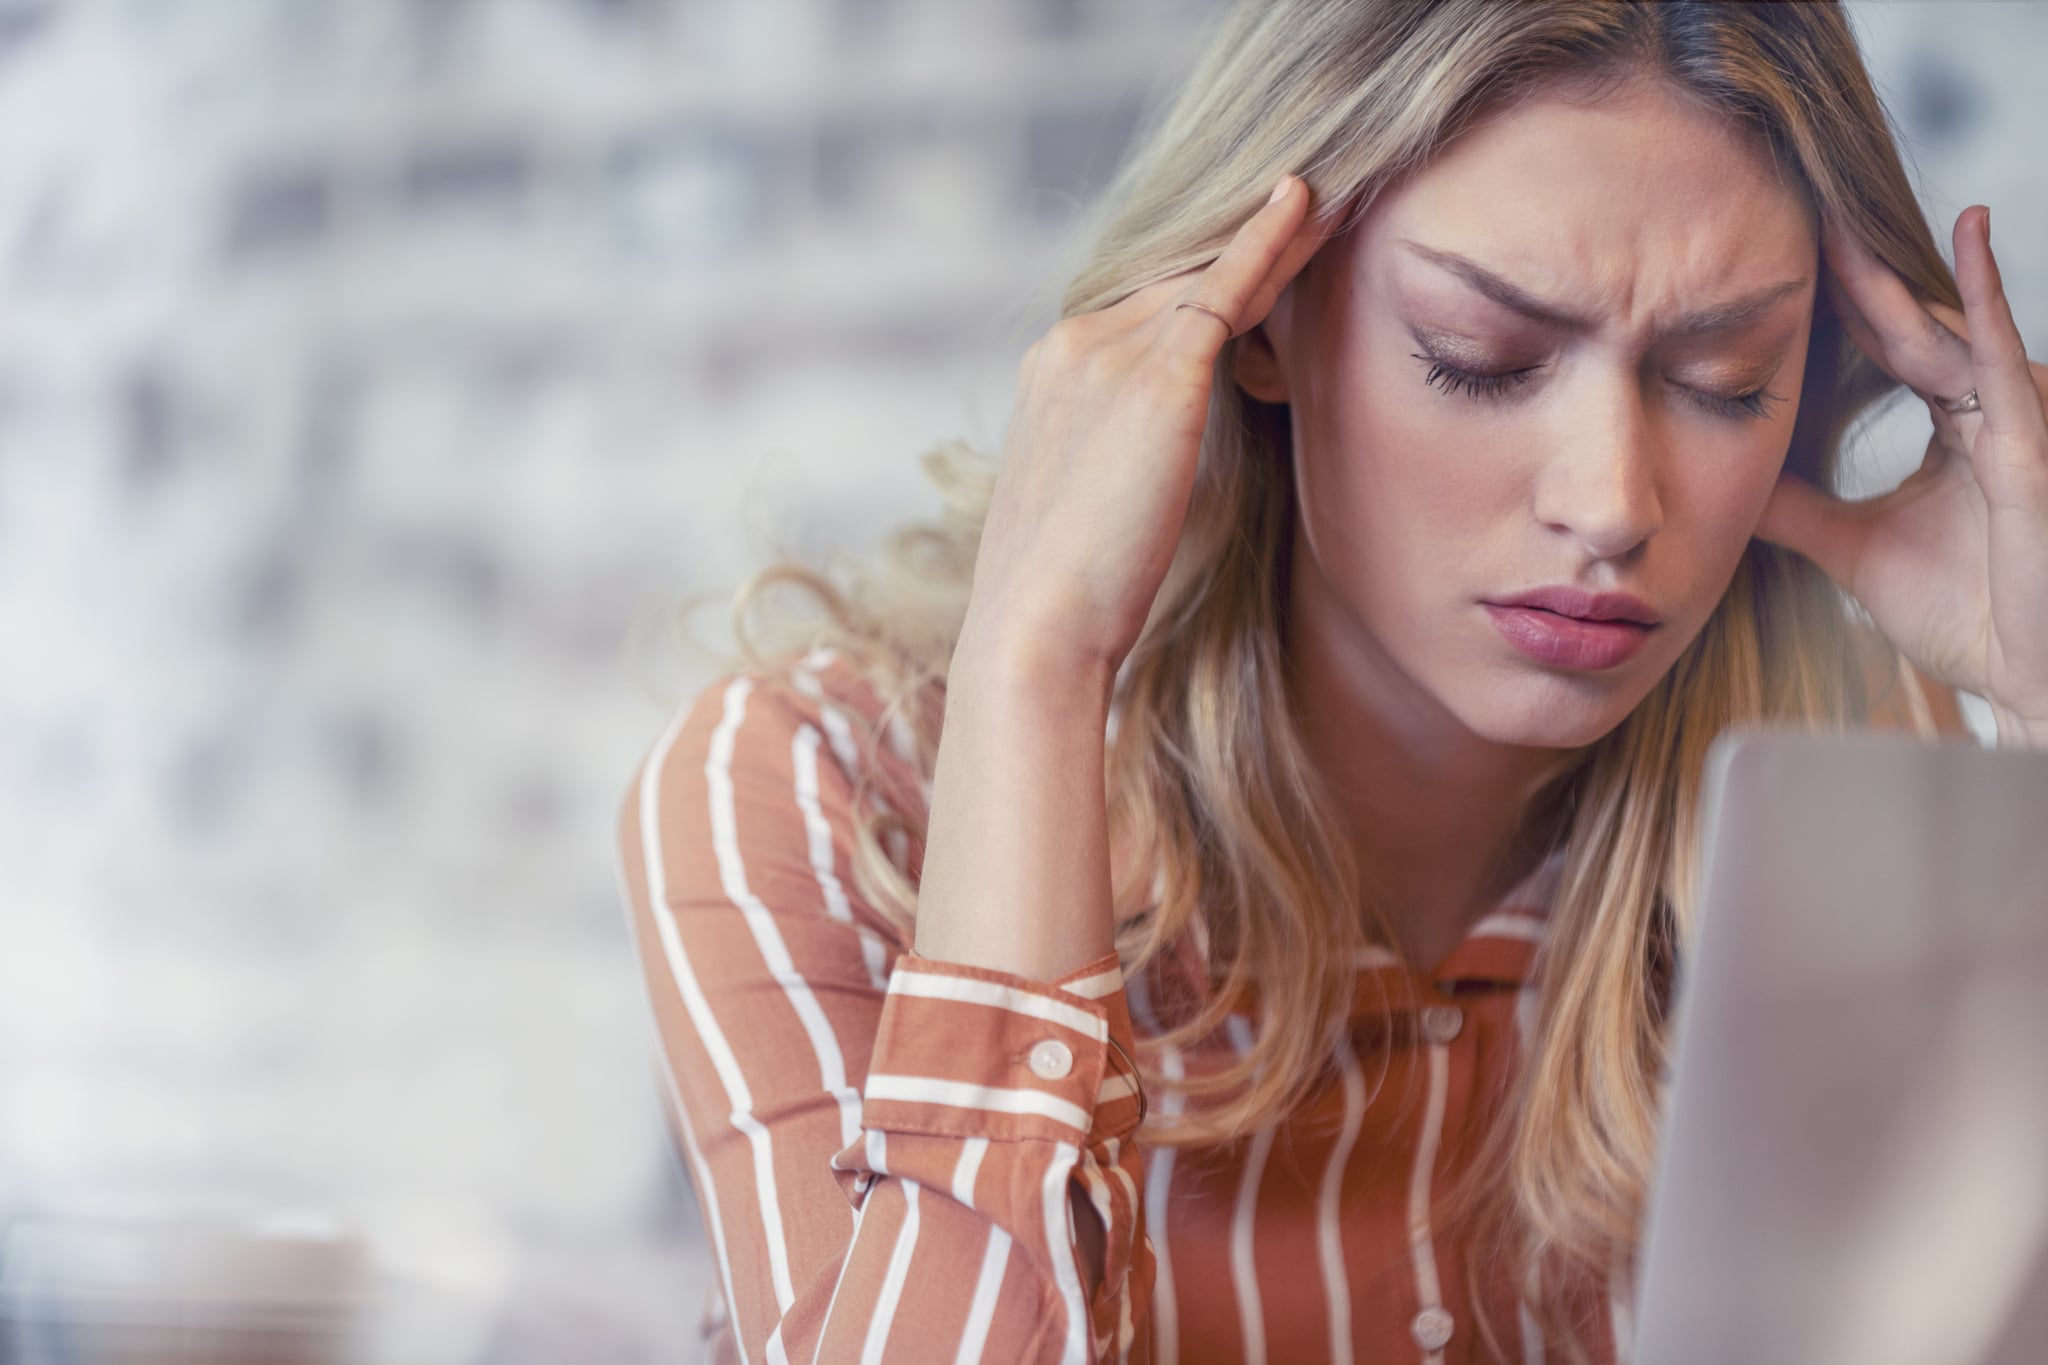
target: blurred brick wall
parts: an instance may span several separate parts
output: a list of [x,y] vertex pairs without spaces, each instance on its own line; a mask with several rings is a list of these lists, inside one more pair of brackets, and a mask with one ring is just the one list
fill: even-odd
[[[913,456],[950,434],[998,440],[1017,352],[1048,313],[1082,208],[1119,156],[1150,81],[1176,72],[1205,1],[987,0],[462,3],[458,0],[148,0],[144,3],[0,4],[0,692],[0,1212],[297,1204],[359,1212],[397,1253],[485,1282],[546,1278],[552,1296],[614,1298],[671,1332],[697,1308],[697,1224],[660,1139],[647,1022],[610,866],[611,822],[630,771],[664,717],[628,672],[627,639],[687,591],[736,580],[777,542],[816,554],[932,507]],[[645,668],[669,696],[701,682],[689,660],[656,648]]]
[[[776,544],[821,555],[931,508],[914,455],[951,435],[997,447],[1019,352],[1048,320],[1087,209],[1156,83],[1182,71],[1214,0],[0,0],[0,921],[0,1213],[236,1201],[359,1210],[400,1248],[435,1244],[490,1286],[534,1277],[658,1336],[694,1312],[702,1255],[654,1113],[646,1019],[612,879],[610,826],[625,780],[665,715],[628,674],[627,640],[687,591],[736,581]],[[1942,229],[1965,202],[1992,201],[2022,326],[2048,356],[2048,183],[2040,174],[2048,13],[2038,4],[1856,7]],[[704,680],[695,663],[657,647],[647,669],[671,699]]]

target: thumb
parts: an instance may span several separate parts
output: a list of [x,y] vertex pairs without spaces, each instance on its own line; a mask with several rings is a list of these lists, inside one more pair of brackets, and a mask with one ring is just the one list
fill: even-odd
[[1851,504],[1828,494],[1794,473],[1781,473],[1754,533],[1755,537],[1792,550],[1809,559],[1846,591],[1852,581],[1864,538],[1864,529]]

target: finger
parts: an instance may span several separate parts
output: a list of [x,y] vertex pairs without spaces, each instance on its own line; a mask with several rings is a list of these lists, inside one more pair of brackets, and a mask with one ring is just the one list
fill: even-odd
[[1157,345],[1170,354],[1214,356],[1225,342],[1253,324],[1244,321],[1262,286],[1300,235],[1310,195],[1300,178],[1286,174],[1267,203],[1244,224],[1211,265],[1187,287],[1183,302],[1201,303],[1227,321],[1227,326],[1200,309],[1173,306],[1165,310]]
[[1259,285],[1243,312],[1237,316],[1237,334],[1241,335],[1259,325],[1269,316],[1279,297],[1307,264],[1328,241],[1336,226],[1335,221],[1312,214],[1306,216],[1264,280]]
[[1991,438],[2005,451],[2030,453],[2034,464],[2048,465],[2048,421],[2025,348],[2003,291],[2002,278],[1989,244],[1988,207],[1976,206],[1974,219],[1968,210],[1958,218],[1954,236],[1958,281],[1970,325],[1972,378],[1983,411],[1980,439]]
[[[1180,271],[1145,284],[1102,310],[1104,316],[1118,318],[1124,325],[1133,327],[1166,321],[1165,315],[1175,304],[1191,300],[1209,302],[1196,288],[1215,263],[1213,258],[1194,268]],[[1241,335],[1263,318],[1286,285],[1335,230],[1335,222],[1312,213],[1302,218],[1292,239],[1288,241],[1269,276],[1265,292],[1271,295],[1262,303],[1256,294],[1243,320],[1233,318],[1232,335]],[[1250,229],[1258,214],[1240,226],[1240,234]]]
[[1106,316],[1119,317],[1129,325],[1164,320],[1164,313],[1178,302],[1199,298],[1195,289],[1236,241],[1269,225],[1276,210],[1286,207],[1281,201],[1291,198],[1295,177],[1288,175],[1275,185],[1267,201],[1241,223],[1233,237],[1218,254],[1193,267],[1157,278],[1137,288],[1101,311]]
[[1757,538],[1791,549],[1812,561],[1846,592],[1851,590],[1866,536],[1862,518],[1856,514],[1856,505],[1834,497],[1790,471],[1781,474],[1754,533]]
[[1823,220],[1823,256],[1830,275],[1830,299],[1855,345],[1894,379],[1924,394],[1955,395],[1965,391],[1970,370],[1970,343],[1947,326],[1916,298],[1898,273],[1880,259],[1860,240],[1828,214]]
[[1891,373],[1882,355],[1883,348],[1877,336],[1859,310],[1834,268],[1834,253],[1831,249],[1824,254],[1823,284],[1832,309],[1853,344],[1896,381],[1898,376]]

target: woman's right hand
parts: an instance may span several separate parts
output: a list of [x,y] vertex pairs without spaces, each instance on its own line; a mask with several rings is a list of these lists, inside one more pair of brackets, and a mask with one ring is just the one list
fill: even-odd
[[[1174,555],[1191,496],[1217,359],[1225,341],[1261,323],[1283,289],[1323,242],[1327,228],[1309,215],[1310,192],[1290,174],[1209,265],[1153,283],[1102,310],[1061,319],[1024,354],[1018,394],[978,552],[966,632],[1028,641],[1033,653],[1113,672],[1135,644]],[[1186,302],[1199,302],[1231,321],[1227,324]]]

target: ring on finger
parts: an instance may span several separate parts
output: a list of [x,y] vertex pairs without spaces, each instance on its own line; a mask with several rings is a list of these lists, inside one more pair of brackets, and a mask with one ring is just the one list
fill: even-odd
[[1205,313],[1223,323],[1229,333],[1234,336],[1235,332],[1234,324],[1219,311],[1205,304],[1194,301],[1185,301],[1176,305],[1176,310],[1184,308],[1192,308]]
[[1943,400],[1942,405],[1944,411],[1953,414],[1960,414],[1981,411],[1981,405],[1977,390],[1973,387],[1968,393],[1952,402]]
[[1964,395],[1952,400],[1929,394],[1920,395],[1927,401],[1939,407],[1946,413],[1957,415],[1981,411],[1981,405],[1977,390],[1973,388]]

